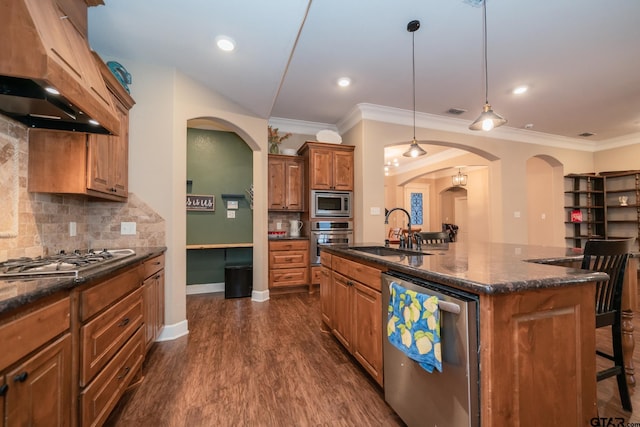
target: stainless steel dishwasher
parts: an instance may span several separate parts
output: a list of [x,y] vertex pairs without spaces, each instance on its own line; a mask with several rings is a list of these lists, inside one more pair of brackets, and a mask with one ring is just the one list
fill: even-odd
[[[478,315],[478,296],[461,291],[391,271],[382,275],[383,321],[384,392],[386,401],[409,427],[420,426],[438,427],[459,426],[480,426],[479,406]],[[430,374],[388,341],[386,333],[389,298],[389,286],[392,281],[407,289],[438,297],[440,310],[442,363],[442,372],[435,370]]]

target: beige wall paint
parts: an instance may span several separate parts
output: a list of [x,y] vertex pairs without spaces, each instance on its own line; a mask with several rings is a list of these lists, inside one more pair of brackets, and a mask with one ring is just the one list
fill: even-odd
[[227,99],[209,90],[173,69],[127,61],[127,67],[133,76],[141,76],[131,85],[132,95],[137,102],[130,116],[130,189],[138,195],[166,220],[167,259],[166,268],[165,313],[167,325],[175,325],[186,321],[186,214],[184,206],[186,191],[186,138],[187,120],[195,118],[206,118],[223,123],[237,133],[254,151],[254,270],[254,290],[267,290],[267,207],[266,203],[267,183],[263,177],[267,177],[267,121],[252,116]]
[[[546,155],[558,160],[563,166],[563,173],[582,172],[594,170],[594,154],[590,152],[500,139],[500,128],[491,133],[462,133],[416,128],[416,136],[419,141],[462,149],[486,158],[488,168],[487,187],[492,189],[486,196],[489,201],[486,214],[489,220],[486,239],[497,242],[526,244],[528,240],[527,224],[526,163],[529,158],[539,155]],[[362,141],[353,143],[360,149],[356,149],[356,189],[359,199],[361,216],[356,215],[356,224],[360,224],[362,228],[356,235],[356,240],[367,241],[377,241],[385,232],[383,221],[374,221],[368,214],[370,207],[384,206],[384,174],[382,169],[384,146],[407,143],[407,137],[412,131],[410,126],[385,123],[371,120],[364,120],[359,123],[359,132],[363,137]],[[470,214],[475,210],[470,200],[469,209]],[[362,170],[362,176],[357,175]]]
[[636,170],[640,170],[640,134],[629,139],[635,141],[635,144],[622,147],[599,151],[595,155],[595,165],[594,169],[596,172],[611,171]]

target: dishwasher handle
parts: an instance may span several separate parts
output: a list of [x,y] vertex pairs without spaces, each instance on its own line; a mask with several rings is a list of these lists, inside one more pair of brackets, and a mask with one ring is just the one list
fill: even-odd
[[460,306],[457,304],[450,302],[440,300],[439,302],[438,300],[438,306],[441,311],[443,311],[455,314],[459,314],[461,310]]

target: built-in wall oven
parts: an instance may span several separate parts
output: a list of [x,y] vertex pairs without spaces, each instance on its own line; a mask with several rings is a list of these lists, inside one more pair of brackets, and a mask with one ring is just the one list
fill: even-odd
[[438,297],[440,305],[442,372],[435,370],[429,373],[389,342],[385,333],[383,337],[384,385],[385,399],[388,403],[409,427],[416,426],[434,427],[439,426],[463,426],[476,427],[480,425],[479,386],[479,367],[478,296],[438,284],[407,276],[401,273],[390,271],[382,275],[382,295],[383,331],[386,331],[390,283],[395,282],[406,289]]
[[310,223],[311,234],[310,239],[310,261],[312,265],[320,264],[320,250],[322,246],[331,246],[346,247],[351,245],[353,241],[353,222],[349,220],[323,219],[325,220],[312,220]]

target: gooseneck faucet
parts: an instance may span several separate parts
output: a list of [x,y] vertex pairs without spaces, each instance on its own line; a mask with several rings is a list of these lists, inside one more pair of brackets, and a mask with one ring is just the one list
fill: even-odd
[[403,235],[400,236],[400,247],[402,248],[406,247],[411,249],[412,247],[411,219],[410,215],[408,211],[400,207],[396,207],[388,211],[385,217],[385,224],[388,224],[388,220],[391,213],[397,210],[399,210],[405,213],[408,219],[407,230],[408,230],[406,242]]

